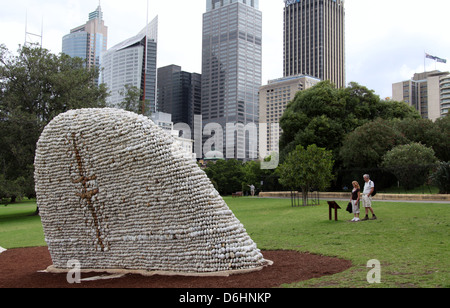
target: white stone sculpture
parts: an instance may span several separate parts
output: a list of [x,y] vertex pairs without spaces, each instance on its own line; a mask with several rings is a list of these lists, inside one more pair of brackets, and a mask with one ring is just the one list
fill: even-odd
[[272,263],[265,259],[244,228],[215,189],[206,175],[195,163],[184,155],[181,148],[165,133],[148,118],[122,110],[106,109],[85,109],[70,111],[56,117],[44,130],[37,145],[35,164],[35,184],[40,212],[46,240],[53,262],[53,269],[67,269],[68,260],[79,260],[83,269],[104,270],[134,270],[163,273],[196,274],[211,274],[257,270]]

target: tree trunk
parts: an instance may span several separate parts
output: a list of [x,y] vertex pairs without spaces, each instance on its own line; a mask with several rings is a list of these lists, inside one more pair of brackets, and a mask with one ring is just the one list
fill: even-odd
[[29,215],[31,216],[39,216],[39,208],[37,205],[36,210],[33,214]]
[[303,202],[302,204],[303,206],[307,206],[308,204],[308,193],[309,189],[305,187],[302,187],[302,200],[303,198],[302,202]]

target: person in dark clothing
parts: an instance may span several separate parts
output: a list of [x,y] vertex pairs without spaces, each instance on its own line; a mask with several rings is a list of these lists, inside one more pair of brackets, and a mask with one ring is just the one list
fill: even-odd
[[355,182],[352,182],[353,188],[350,202],[352,203],[353,209],[354,218],[350,221],[353,222],[359,222],[360,220],[359,216],[360,212],[360,199],[361,195],[360,190],[360,186],[358,182],[357,181],[353,181]]

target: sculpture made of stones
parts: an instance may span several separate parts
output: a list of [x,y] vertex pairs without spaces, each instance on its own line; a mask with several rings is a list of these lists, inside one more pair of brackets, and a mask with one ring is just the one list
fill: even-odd
[[104,270],[112,269],[127,270],[137,270],[191,274],[247,271],[259,269],[269,264],[241,224],[215,189],[206,175],[193,160],[189,158],[172,138],[146,117],[122,110],[105,108],[101,109],[85,109],[70,111],[56,117],[44,130],[38,142],[35,160],[35,184],[38,204],[46,240],[53,263],[53,269],[67,269],[68,260],[78,260],[83,269]]

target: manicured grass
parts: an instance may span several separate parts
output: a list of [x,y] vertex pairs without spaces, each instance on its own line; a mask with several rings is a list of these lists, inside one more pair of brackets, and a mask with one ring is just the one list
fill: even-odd
[[[343,210],[339,212],[340,222],[328,221],[328,207],[324,201],[320,207],[291,208],[290,200],[246,198],[236,199],[226,198],[227,203],[246,228],[249,234],[262,250],[294,250],[348,259],[353,262],[354,267],[340,274],[291,285],[285,287],[450,287],[450,204],[390,203],[376,202],[374,208],[379,220],[357,223],[350,223],[351,215]],[[378,285],[369,285],[366,278],[370,269],[366,268],[367,262],[374,258],[381,262],[382,283]],[[344,210],[347,202],[338,202]]]
[[[287,287],[450,287],[450,204],[393,203],[375,202],[374,208],[379,220],[357,223],[346,222],[353,217],[342,209],[339,213],[340,222],[328,221],[328,207],[324,200],[321,206],[314,207],[292,208],[289,199],[228,198],[224,200],[243,224],[252,238],[261,250],[294,250],[342,258],[351,260],[354,266],[343,273],[284,286]],[[8,249],[21,247],[46,246],[39,216],[30,217],[36,205],[33,201],[7,206],[0,206],[0,246]],[[381,263],[381,285],[369,285],[366,279],[369,269],[365,266],[370,259],[378,259]],[[339,202],[344,209],[347,202]]]
[[9,204],[8,206],[0,205],[0,246],[6,249],[39,246],[46,246],[41,221],[39,216],[30,216],[36,211],[36,202],[32,201],[26,201],[14,204]]

